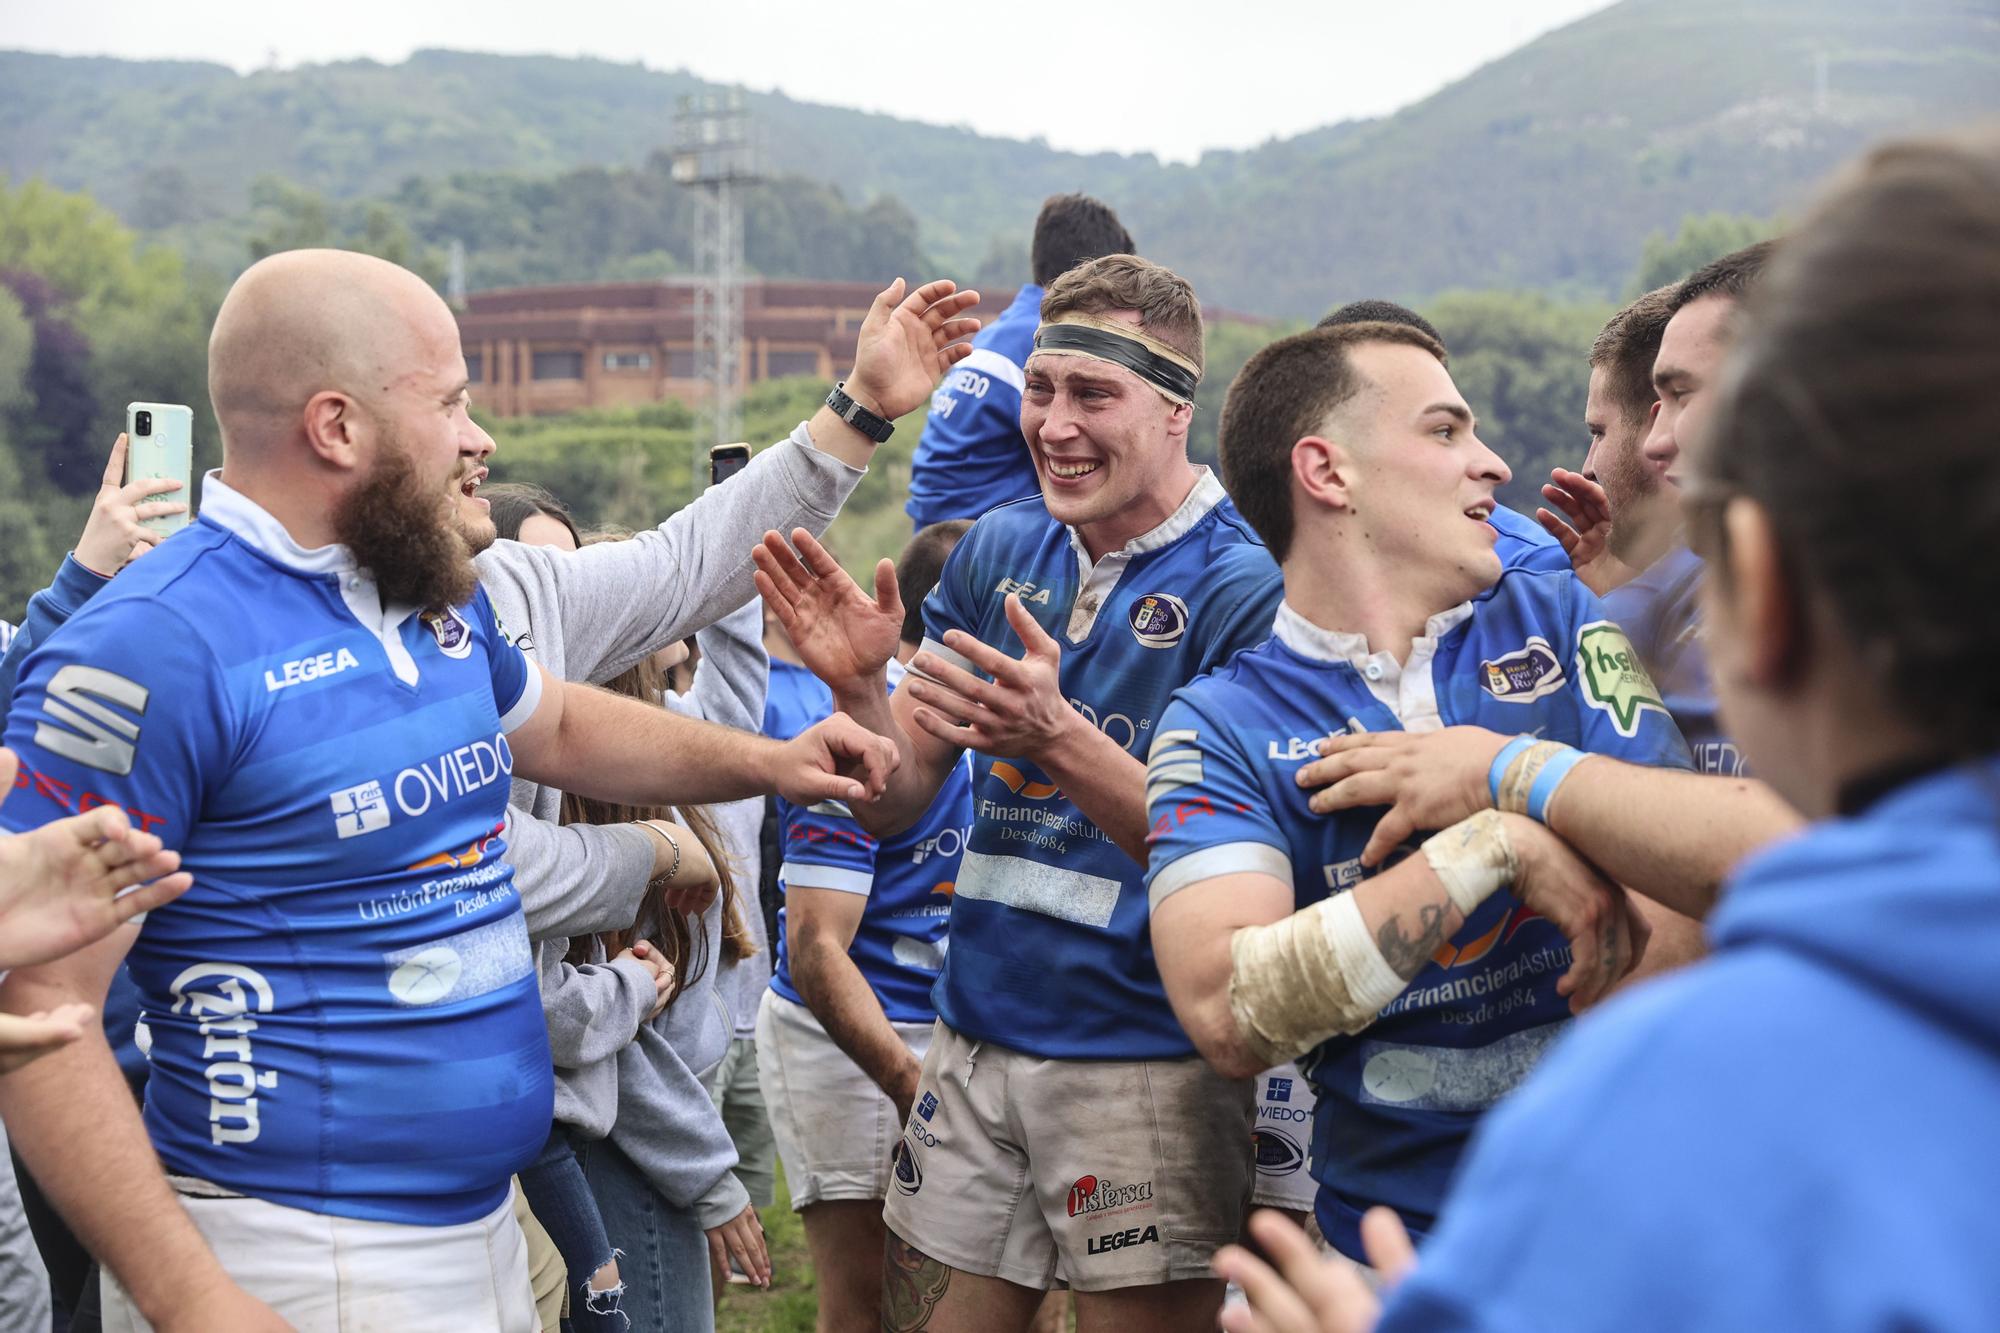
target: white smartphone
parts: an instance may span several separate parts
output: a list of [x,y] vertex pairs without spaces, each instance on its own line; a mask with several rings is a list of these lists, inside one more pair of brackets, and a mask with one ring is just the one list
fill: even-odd
[[188,506],[188,510],[175,514],[141,520],[144,526],[165,535],[177,531],[190,521],[192,508],[192,409],[186,405],[143,402],[128,403],[126,417],[127,451],[126,482],[163,478],[180,481],[181,489],[156,498],[163,500],[176,500]]

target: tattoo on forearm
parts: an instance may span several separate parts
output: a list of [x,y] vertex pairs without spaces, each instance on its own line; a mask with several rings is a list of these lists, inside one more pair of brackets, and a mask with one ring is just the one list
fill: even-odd
[[949,1266],[924,1254],[905,1242],[892,1231],[888,1235],[885,1251],[881,1308],[883,1333],[910,1333],[927,1328],[948,1287],[952,1271]]
[[1391,969],[1406,979],[1414,976],[1442,943],[1447,912],[1443,906],[1424,905],[1418,912],[1418,930],[1414,938],[1405,934],[1399,917],[1391,917],[1378,928],[1377,941],[1379,950]]

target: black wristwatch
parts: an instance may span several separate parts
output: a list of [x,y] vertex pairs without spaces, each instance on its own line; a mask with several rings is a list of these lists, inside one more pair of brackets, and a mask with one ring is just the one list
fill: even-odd
[[824,403],[846,423],[870,438],[878,445],[887,441],[894,432],[894,423],[863,407],[844,392],[844,381],[831,389]]

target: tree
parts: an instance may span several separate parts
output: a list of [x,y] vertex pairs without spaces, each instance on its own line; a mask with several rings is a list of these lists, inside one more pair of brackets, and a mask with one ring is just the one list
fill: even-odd
[[1673,238],[1658,230],[1647,237],[1635,275],[1627,289],[1628,300],[1671,283],[1675,284],[1706,263],[1777,234],[1782,228],[1779,220],[1718,213],[1685,216]]

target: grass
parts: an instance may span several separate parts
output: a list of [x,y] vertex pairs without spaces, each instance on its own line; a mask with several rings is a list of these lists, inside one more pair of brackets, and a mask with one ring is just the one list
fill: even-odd
[[817,1310],[816,1282],[799,1216],[790,1208],[789,1195],[780,1165],[774,1206],[760,1212],[773,1269],[772,1286],[767,1290],[741,1285],[727,1287],[717,1315],[717,1333],[813,1333]]

